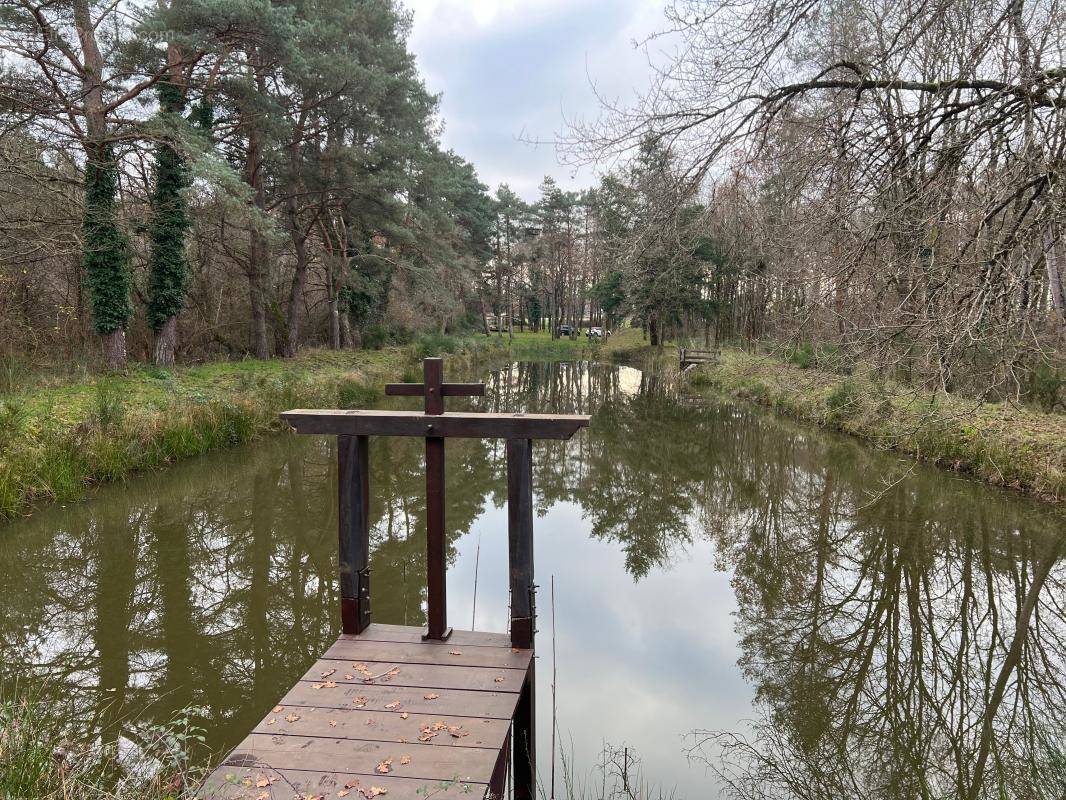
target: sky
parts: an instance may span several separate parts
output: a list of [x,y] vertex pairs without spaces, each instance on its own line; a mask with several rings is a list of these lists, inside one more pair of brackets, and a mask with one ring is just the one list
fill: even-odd
[[630,99],[649,83],[648,55],[633,43],[664,27],[663,0],[403,0],[403,4],[415,14],[410,44],[430,92],[442,93],[443,144],[474,164],[482,181],[493,190],[503,182],[527,200],[536,199],[542,178],[550,173],[564,189],[581,189],[597,181],[592,169],[560,165],[553,142],[565,128],[565,118],[596,118],[599,108],[596,91],[611,99]]

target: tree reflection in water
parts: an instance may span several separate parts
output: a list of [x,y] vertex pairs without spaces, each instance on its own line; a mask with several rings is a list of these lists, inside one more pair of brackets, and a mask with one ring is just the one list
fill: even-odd
[[[1062,516],[1030,502],[874,453],[844,438],[819,433],[732,403],[691,404],[671,382],[624,367],[572,363],[512,365],[489,374],[486,398],[454,404],[456,408],[593,413],[593,427],[571,442],[546,442],[536,448],[535,495],[540,512],[564,501],[579,505],[591,536],[619,547],[632,580],[665,571],[696,542],[713,542],[718,568],[731,574],[739,609],[735,621],[743,672],[756,691],[756,719],[747,730],[707,732],[692,739],[693,754],[714,763],[742,796],[825,798],[1063,797],[1064,631]],[[89,504],[43,510],[0,531],[0,568],[7,583],[0,607],[0,668],[6,680],[40,674],[76,698],[88,724],[107,738],[132,738],[135,720],[161,720],[190,705],[205,707],[210,749],[220,751],[236,742],[337,636],[335,460],[331,441],[281,437],[100,491]],[[375,440],[372,444],[372,604],[377,621],[424,624],[424,484],[421,441]],[[447,449],[449,557],[454,559],[474,521],[506,501],[502,442],[452,441]],[[676,614],[711,615],[713,607],[678,608]]]

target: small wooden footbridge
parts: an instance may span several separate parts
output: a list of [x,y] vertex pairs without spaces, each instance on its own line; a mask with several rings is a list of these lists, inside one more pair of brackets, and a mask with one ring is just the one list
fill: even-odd
[[679,348],[679,368],[683,372],[690,367],[706,364],[717,365],[720,360],[720,351],[708,349]]
[[[425,412],[383,411],[293,410],[281,414],[299,433],[336,435],[338,441],[340,609],[343,634],[210,775],[199,795],[208,800],[330,800],[334,798],[404,800],[432,797],[502,798],[509,772],[516,800],[532,800],[536,794],[536,747],[534,703],[535,592],[533,562],[532,440],[569,438],[590,421],[583,415],[444,413],[444,397],[484,394],[483,384],[444,383],[441,359],[425,359],[423,384],[389,384],[387,395],[425,396]],[[445,541],[444,446],[451,436],[506,439],[510,592],[510,632],[453,631],[447,624]],[[425,437],[426,454],[427,540],[427,628],[372,623],[370,619],[368,438],[373,435]]]

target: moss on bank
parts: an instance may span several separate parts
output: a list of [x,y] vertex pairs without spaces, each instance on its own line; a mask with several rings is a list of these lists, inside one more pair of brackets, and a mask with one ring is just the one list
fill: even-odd
[[1043,413],[1005,403],[985,403],[940,392],[928,392],[859,374],[844,376],[815,369],[803,369],[770,356],[726,349],[717,368],[704,368],[689,377],[690,385],[711,387],[814,423],[861,437],[882,448],[896,450],[950,469],[969,473],[989,483],[1014,488],[1056,503],[1066,498],[1066,415]]

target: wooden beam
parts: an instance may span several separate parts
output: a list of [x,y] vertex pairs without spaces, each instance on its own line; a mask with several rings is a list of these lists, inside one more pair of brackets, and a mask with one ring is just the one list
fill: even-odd
[[342,629],[345,634],[358,634],[370,624],[369,556],[369,493],[368,440],[366,436],[340,435],[338,439],[338,507],[340,584]]
[[581,428],[588,426],[591,417],[584,415],[504,414],[494,413],[448,413],[441,415],[428,415],[421,412],[370,410],[322,410],[297,409],[284,412],[280,415],[301,434],[372,435],[523,439],[569,439]]
[[[483,396],[485,392],[485,385],[474,383],[444,383],[441,387],[441,395],[446,397],[451,396]],[[416,396],[421,397],[425,395],[425,385],[420,383],[398,383],[385,385],[385,394],[391,396]]]
[[531,649],[533,645],[534,613],[533,505],[532,496],[532,441],[527,439],[510,439],[506,444],[507,477],[510,607],[510,628],[512,648]]

